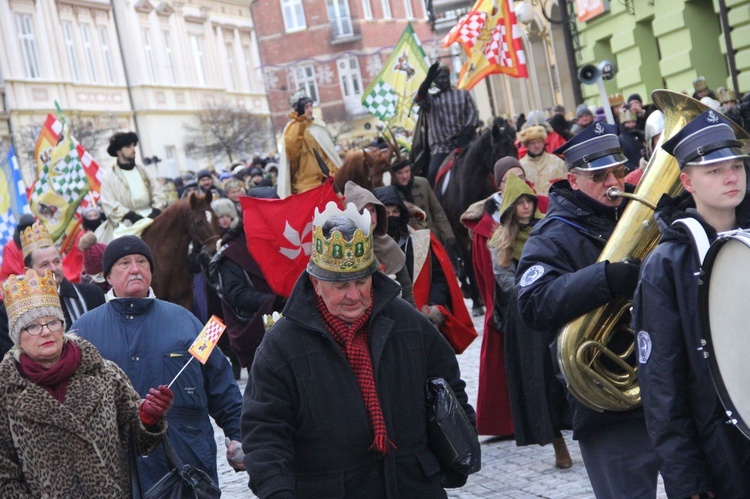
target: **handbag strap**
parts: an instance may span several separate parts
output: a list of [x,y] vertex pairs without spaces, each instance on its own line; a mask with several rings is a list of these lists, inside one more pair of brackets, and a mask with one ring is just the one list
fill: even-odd
[[141,499],[143,496],[137,457],[138,456],[135,444],[135,432],[131,426],[129,434],[128,447],[128,456],[130,471],[131,491],[133,499]]
[[174,448],[166,434],[165,434],[162,441],[163,448],[167,462],[170,467],[179,471],[182,471],[183,467],[183,463],[177,454]]

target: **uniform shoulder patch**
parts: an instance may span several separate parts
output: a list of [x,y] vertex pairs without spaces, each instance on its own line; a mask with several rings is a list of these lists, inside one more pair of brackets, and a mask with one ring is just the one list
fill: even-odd
[[525,271],[520,281],[520,287],[526,287],[530,285],[540,278],[544,273],[544,268],[540,265],[534,265]]
[[650,356],[652,349],[652,341],[648,332],[643,330],[637,333],[638,355],[638,359],[640,364],[646,364]]

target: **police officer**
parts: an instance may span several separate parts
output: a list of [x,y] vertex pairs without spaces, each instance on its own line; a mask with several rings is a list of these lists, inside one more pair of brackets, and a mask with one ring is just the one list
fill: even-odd
[[[596,262],[627,203],[623,198],[609,199],[605,193],[611,186],[631,192],[633,187],[624,183],[626,158],[622,153],[618,139],[616,126],[595,122],[553,152],[564,155],[568,170],[566,179],[556,182],[550,190],[550,204],[546,218],[536,225],[523,251],[516,276],[520,314],[527,326],[540,331],[552,331],[618,297],[631,298],[637,284],[639,265],[620,262]],[[573,438],[578,440],[585,466],[595,494],[600,498],[633,498],[656,497],[658,462],[647,434],[642,408],[618,412],[597,412],[588,408],[568,394],[573,410]]]
[[663,464],[661,469],[668,497],[750,497],[750,442],[735,428],[725,422],[724,412],[711,381],[708,364],[703,356],[698,305],[699,260],[685,225],[674,221],[688,219],[697,220],[711,242],[718,232],[736,228],[750,228],[750,200],[746,194],[746,172],[748,155],[742,151],[729,122],[713,110],[708,110],[694,119],[661,147],[676,158],[681,169],[680,178],[684,191],[674,199],[666,196],[659,202],[656,217],[662,236],[660,243],[643,264],[640,283],[634,299],[634,329],[637,333],[640,387],[649,435]]

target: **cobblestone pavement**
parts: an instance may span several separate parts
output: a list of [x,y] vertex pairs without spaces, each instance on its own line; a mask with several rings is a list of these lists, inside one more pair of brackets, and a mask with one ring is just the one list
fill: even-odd
[[[562,499],[581,499],[594,497],[581,457],[577,443],[571,439],[571,432],[564,433],[574,465],[565,471],[554,468],[554,452],[551,446],[542,447],[538,446],[517,447],[513,440],[500,441],[494,438],[480,437],[482,448],[482,469],[470,477],[464,487],[447,491],[449,497],[465,499],[484,498],[507,498],[524,499],[539,498]],[[249,491],[246,473],[235,473],[227,464],[225,455],[226,451],[223,433],[215,426],[218,451],[219,477],[224,499],[256,497]],[[472,403],[476,402],[482,327],[481,318],[475,318],[475,324],[480,335],[466,351],[458,357],[463,379],[468,383],[466,390]],[[658,494],[658,499],[667,498],[660,479]],[[243,371],[243,376],[239,383],[240,389],[244,392],[247,374]]]

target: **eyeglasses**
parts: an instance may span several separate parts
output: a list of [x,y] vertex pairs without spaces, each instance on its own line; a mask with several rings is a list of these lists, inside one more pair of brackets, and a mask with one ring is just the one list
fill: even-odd
[[624,178],[627,173],[627,169],[621,165],[612,169],[601,170],[590,173],[576,170],[573,171],[574,174],[584,176],[590,179],[595,183],[599,183],[603,182],[609,177],[610,173],[617,179]]
[[45,326],[51,332],[56,332],[61,330],[64,322],[58,319],[55,319],[44,324],[32,324],[21,329],[27,332],[31,335],[35,336],[40,334]]

